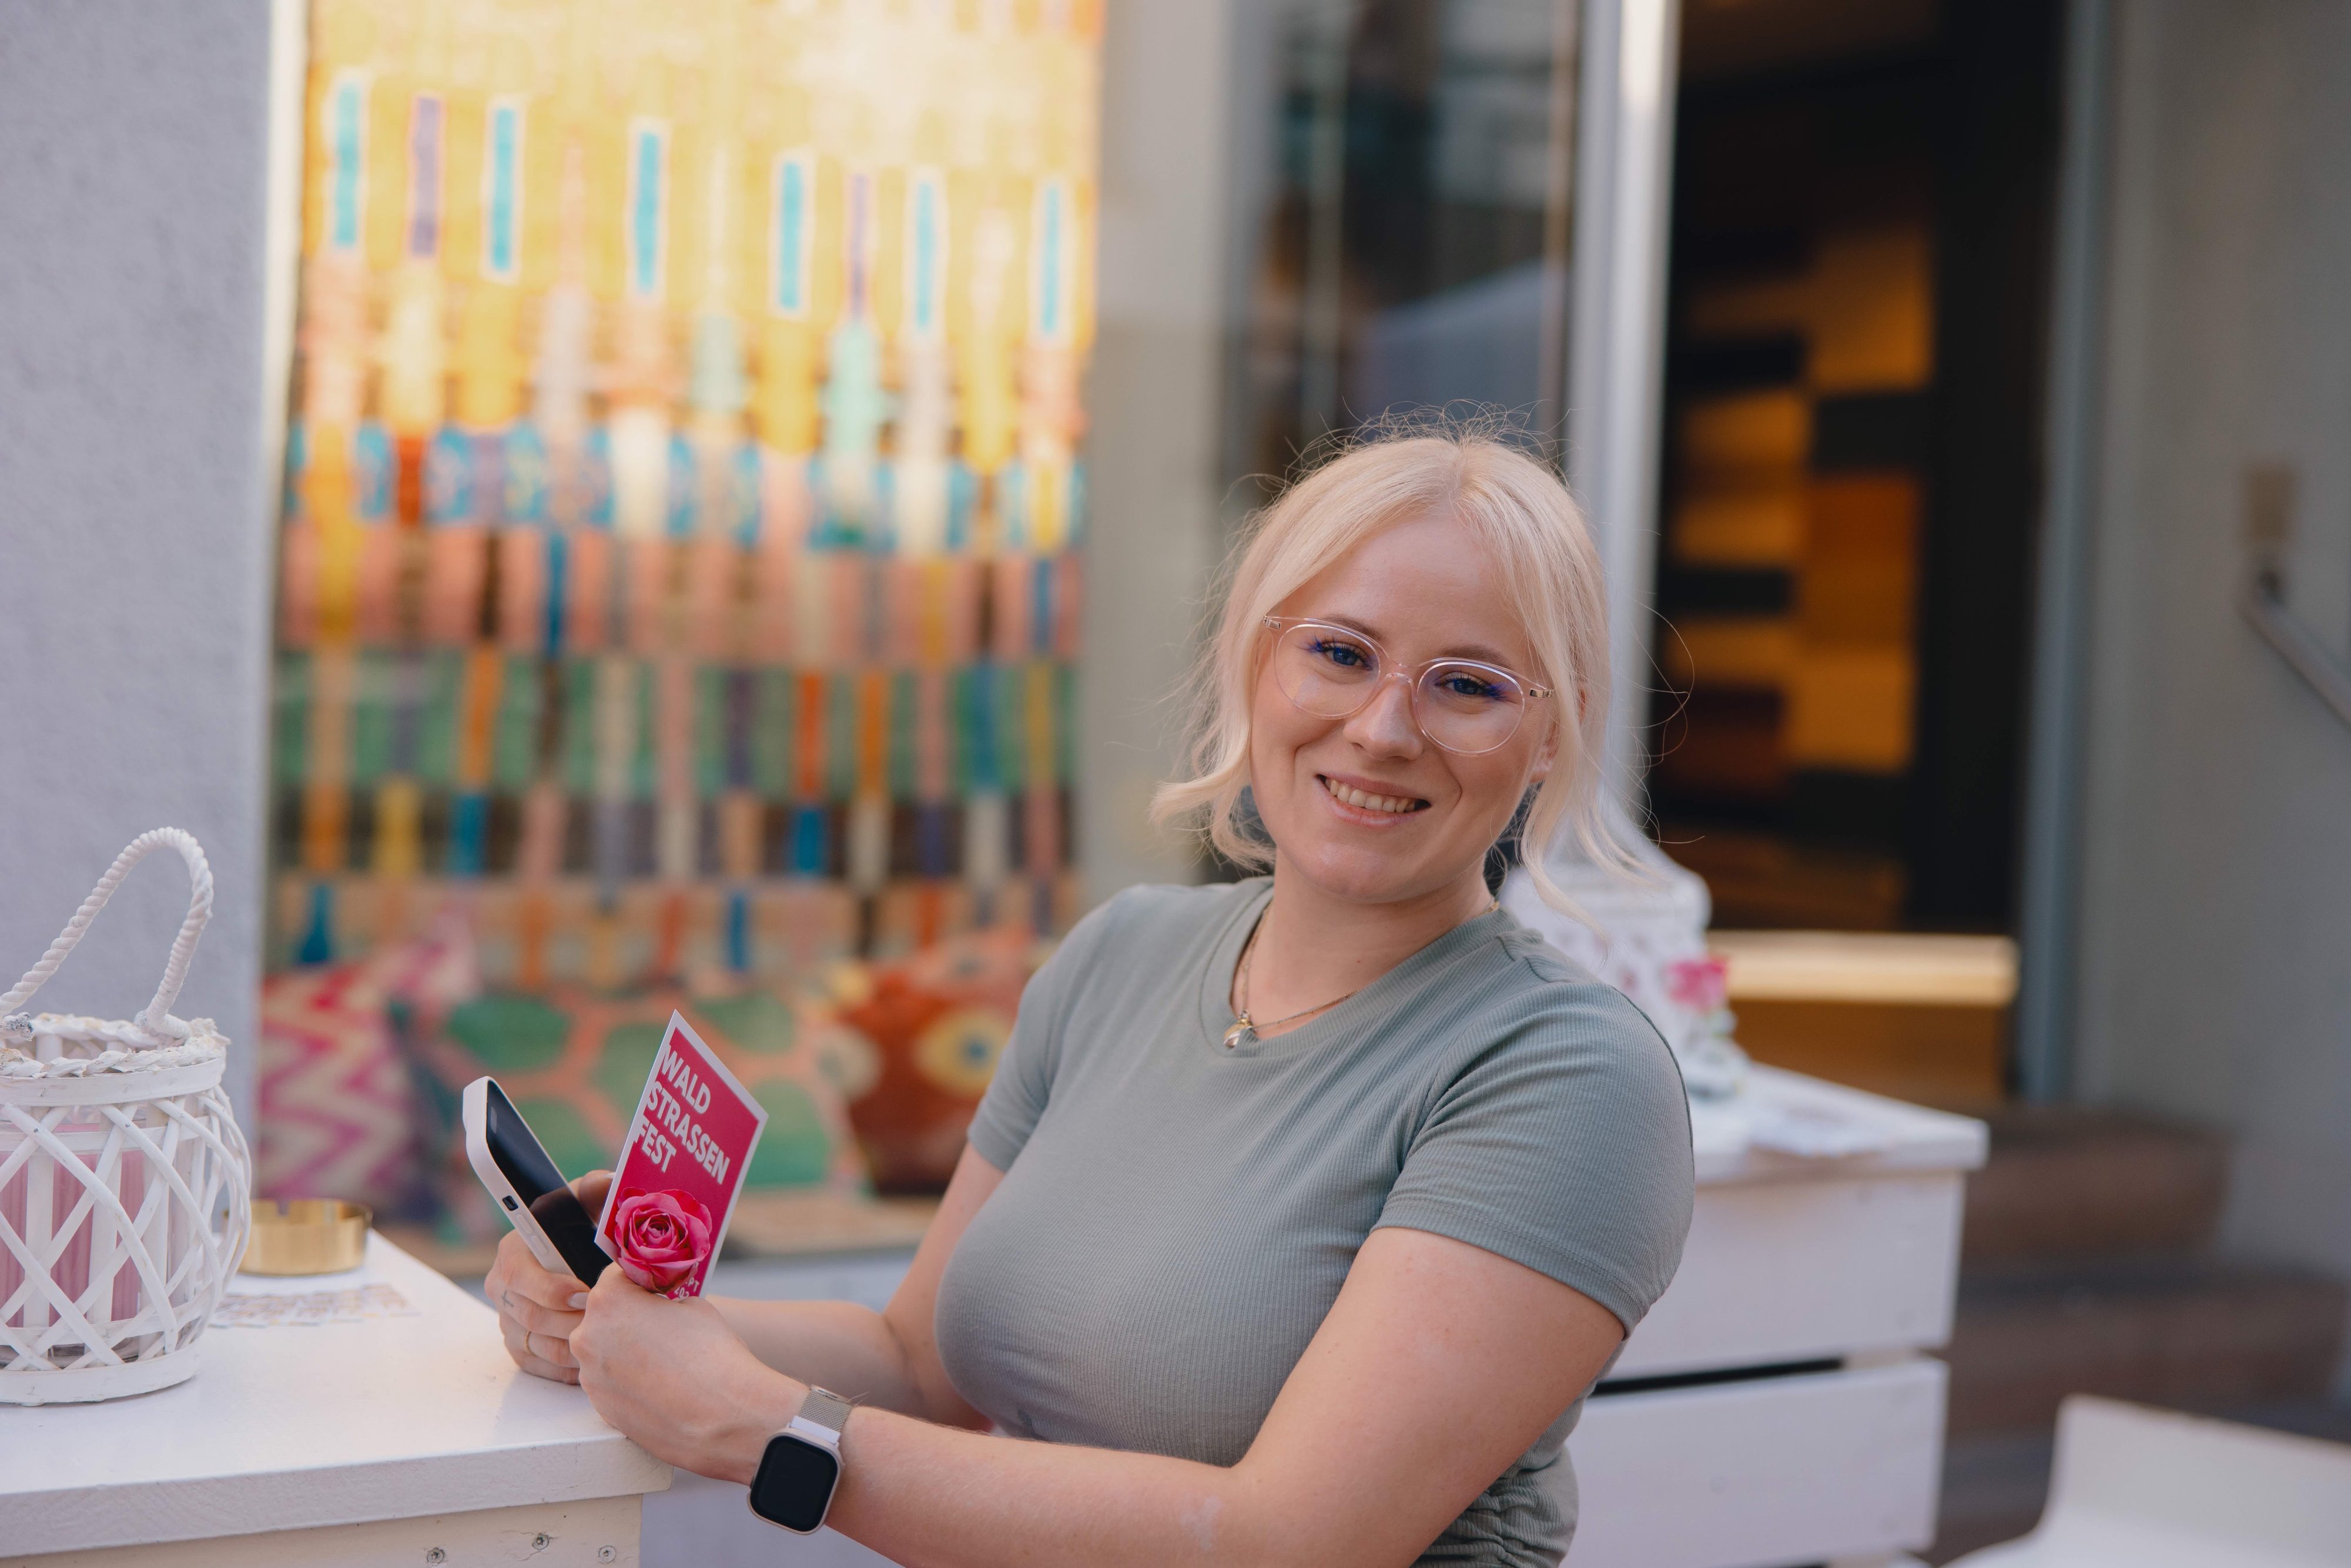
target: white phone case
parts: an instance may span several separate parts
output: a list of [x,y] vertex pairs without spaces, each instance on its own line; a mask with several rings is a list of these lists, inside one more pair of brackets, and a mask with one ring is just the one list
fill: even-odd
[[486,1139],[488,1077],[483,1077],[467,1085],[462,1095],[462,1118],[466,1149],[473,1169],[543,1268],[557,1274],[569,1274],[569,1267],[490,1154]]

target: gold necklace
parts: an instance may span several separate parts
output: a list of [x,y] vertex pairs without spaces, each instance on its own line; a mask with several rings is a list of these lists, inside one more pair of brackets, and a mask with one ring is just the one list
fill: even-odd
[[[1333,999],[1270,1021],[1260,1027],[1249,1014],[1248,995],[1256,940],[1262,928],[1262,915],[1258,925],[1253,927],[1241,956],[1237,981],[1240,1005],[1233,1024],[1226,1031],[1221,1041],[1227,1051],[1236,1050],[1244,1040],[1258,1034],[1261,1028],[1274,1028],[1335,1008],[1364,989],[1361,986]],[[1493,899],[1480,916],[1500,909],[1498,899]]]
[[1262,927],[1262,915],[1259,925],[1253,928],[1243,954],[1237,985],[1240,1005],[1234,1022],[1223,1037],[1223,1046],[1228,1051],[1237,1049],[1243,1040],[1257,1034],[1260,1027],[1273,1028],[1334,1008],[1363,989],[1360,986],[1339,998],[1273,1020],[1260,1026],[1252,1019],[1249,1009],[1248,994],[1256,939]]

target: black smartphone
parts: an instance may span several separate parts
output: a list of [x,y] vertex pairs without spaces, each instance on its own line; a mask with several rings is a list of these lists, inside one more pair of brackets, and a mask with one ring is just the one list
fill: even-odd
[[567,1270],[591,1286],[612,1260],[597,1240],[594,1222],[507,1096],[492,1078],[482,1077],[466,1087],[461,1103],[468,1155],[474,1169],[541,1264],[551,1271]]

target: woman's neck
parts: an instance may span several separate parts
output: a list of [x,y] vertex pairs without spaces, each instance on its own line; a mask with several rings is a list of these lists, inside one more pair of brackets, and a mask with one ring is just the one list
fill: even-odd
[[[1249,1012],[1259,1020],[1280,1019],[1328,1003],[1365,987],[1449,930],[1483,913],[1492,902],[1480,871],[1431,892],[1393,904],[1365,904],[1335,897],[1318,888],[1277,858],[1272,898],[1259,925],[1247,960]],[[1234,1003],[1238,1011],[1240,977],[1237,973]]]

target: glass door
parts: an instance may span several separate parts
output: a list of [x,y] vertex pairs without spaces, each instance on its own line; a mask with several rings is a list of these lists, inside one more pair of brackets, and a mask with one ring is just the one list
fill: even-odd
[[1553,452],[1563,435],[1579,15],[1573,0],[1280,0],[1237,16],[1238,123],[1234,213],[1236,340],[1227,441],[1229,476],[1280,476],[1318,440],[1372,422],[1432,409],[1491,410]]

